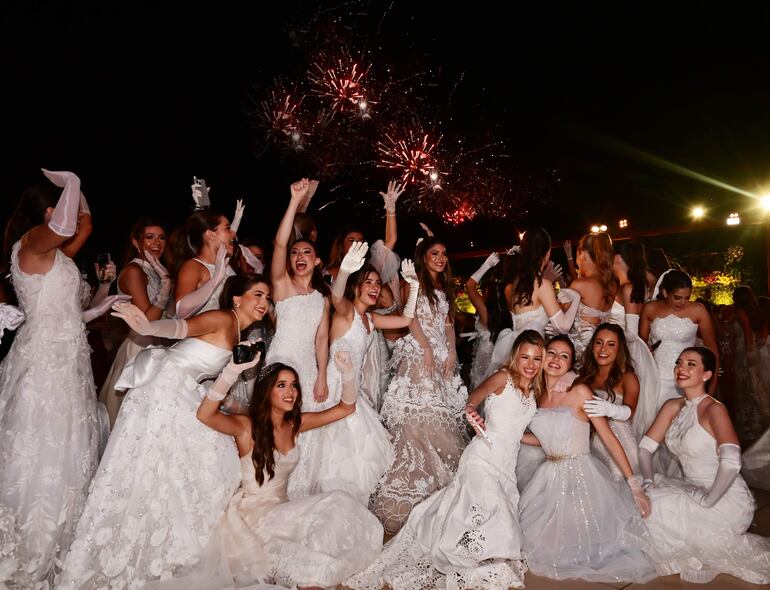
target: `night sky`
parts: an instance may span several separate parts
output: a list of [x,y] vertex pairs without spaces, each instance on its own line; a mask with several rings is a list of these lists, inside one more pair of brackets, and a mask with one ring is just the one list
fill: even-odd
[[[87,251],[121,251],[134,218],[158,212],[174,227],[189,212],[191,176],[204,177],[213,188],[212,200],[230,216],[235,196],[246,196],[247,210],[241,235],[252,234],[269,243],[288,197],[287,182],[308,171],[301,159],[282,157],[275,148],[263,153],[263,133],[253,126],[254,102],[277,77],[300,77],[319,44],[343,41],[351,50],[363,52],[378,72],[420,73],[419,103],[422,115],[440,128],[444,141],[500,139],[507,174],[531,193],[508,220],[477,219],[454,229],[425,214],[411,215],[399,209],[404,254],[416,235],[416,221],[425,220],[448,241],[451,251],[508,245],[518,229],[537,224],[547,227],[555,240],[579,237],[595,221],[614,228],[622,216],[638,231],[686,224],[689,205],[703,202],[719,220],[730,210],[749,211],[749,198],[656,167],[630,155],[634,148],[752,192],[770,186],[770,51],[767,46],[768,9],[721,7],[706,11],[697,3],[548,3],[502,10],[499,3],[467,2],[462,9],[446,9],[447,3],[379,2],[319,3],[251,2],[237,7],[218,3],[202,9],[137,2],[110,3],[34,2],[2,9],[3,134],[4,154],[1,219],[8,216],[24,186],[39,179],[40,166],[78,172],[94,213],[95,233]],[[373,166],[365,181],[341,185],[334,177],[322,182],[313,207],[336,201],[317,214],[324,246],[343,221],[354,220],[381,234],[380,200],[375,191],[384,189],[389,173]]]

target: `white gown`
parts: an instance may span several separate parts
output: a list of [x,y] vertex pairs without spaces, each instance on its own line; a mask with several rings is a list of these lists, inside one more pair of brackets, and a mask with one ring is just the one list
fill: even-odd
[[417,299],[416,318],[432,349],[436,369],[432,378],[424,371],[423,350],[411,333],[396,342],[392,358],[393,376],[386,394],[381,412],[383,423],[393,437],[395,460],[378,484],[370,505],[388,533],[396,533],[405,522],[413,506],[450,482],[468,439],[462,415],[467,398],[467,391],[456,368],[448,380],[444,380],[441,368],[448,356],[445,328],[445,319],[449,310],[449,303],[443,291],[437,291],[438,302],[435,311],[423,293]]
[[597,582],[644,582],[656,576],[653,563],[631,543],[625,541],[626,530],[632,530],[643,536],[642,521],[626,483],[613,480],[604,466],[590,452],[590,423],[578,420],[570,407],[539,408],[529,427],[542,445],[547,457],[522,493],[520,503],[520,523],[524,538],[524,550],[528,565],[533,573],[555,579],[577,578]]
[[313,390],[318,374],[315,344],[316,333],[324,312],[325,302],[322,294],[315,290],[308,294],[295,295],[278,302],[275,306],[277,318],[276,330],[266,355],[265,364],[280,362],[292,367],[299,374],[302,398],[302,411],[318,411],[323,405],[314,401]]
[[658,371],[660,387],[657,407],[658,411],[666,400],[682,397],[675,385],[674,374],[675,363],[679,355],[684,349],[695,345],[698,326],[692,320],[671,314],[662,318],[655,318],[651,324],[649,340],[650,344],[660,343],[653,352],[654,357],[658,367]]
[[[569,337],[575,348],[575,361],[573,369],[577,371],[582,365],[584,354],[597,326],[602,323],[611,321],[613,317],[612,308],[607,311],[602,311],[588,306],[580,302],[578,306],[576,317],[572,327],[569,333]],[[614,316],[619,320],[619,314]]]
[[640,389],[635,412],[630,421],[635,438],[640,441],[657,415],[660,385],[657,365],[653,356],[645,342],[638,336],[638,329],[640,318],[639,314],[625,314],[625,334],[634,369],[639,380]]
[[[613,433],[621,444],[634,474],[639,472],[638,464],[637,441],[633,433],[630,421],[623,421],[612,419],[608,419],[608,423]],[[625,478],[599,436],[595,433],[592,437],[591,447],[594,453],[608,469],[615,480],[624,482]],[[609,400],[609,396],[607,392],[603,390],[595,390],[594,394],[605,400]],[[623,405],[623,394],[616,394],[614,402],[617,405]]]
[[[110,426],[114,426],[125,392],[116,390],[115,385],[128,362],[133,359],[140,350],[152,345],[161,345],[172,344],[167,340],[150,336],[143,336],[131,330],[118,349],[113,363],[99,394],[99,401],[105,405],[109,416]],[[157,303],[160,293],[161,279],[149,263],[138,258],[134,258],[130,262],[137,264],[148,278],[147,291],[148,298],[151,304]],[[119,294],[125,294],[119,289]]]
[[651,538],[639,542],[640,546],[655,562],[660,575],[679,574],[682,580],[705,584],[721,573],[726,573],[755,584],[770,584],[770,539],[746,533],[752,521],[755,508],[754,499],[744,480],[739,476],[721,499],[711,508],[701,507],[684,490],[693,485],[710,490],[718,468],[716,441],[699,423],[696,408],[705,395],[692,401],[688,400],[667,431],[666,442],[670,450],[677,455],[687,479],[670,479],[655,475],[655,486],[648,489],[653,511],[645,520]]
[[472,363],[470,373],[470,380],[471,390],[476,389],[484,379],[492,359],[494,344],[491,340],[491,334],[489,330],[481,324],[477,316],[475,322],[475,331],[471,334],[474,338]]
[[99,436],[95,390],[82,311],[81,275],[73,261],[57,249],[51,270],[44,274],[26,274],[21,271],[18,261],[20,242],[13,246],[11,258],[11,275],[21,308],[26,316],[7,355],[0,365],[0,511],[13,513],[21,537],[14,554],[18,571],[11,578],[20,588],[31,588],[40,583],[51,582],[70,546],[98,461]]
[[[222,281],[210,296],[206,303],[195,315],[198,315],[206,311],[215,310],[220,310],[220,296],[223,290],[227,278],[236,275],[235,271],[228,265],[226,268],[226,279]],[[213,277],[215,273],[216,265],[212,263],[208,263],[197,258],[192,258],[197,262],[203,266],[209,271],[210,277]]]
[[490,361],[482,381],[490,376],[503,366],[510,354],[516,339],[524,330],[534,330],[544,337],[546,326],[549,322],[549,319],[544,308],[541,306],[538,308],[517,314],[511,313],[513,329],[503,329],[496,339]]
[[526,565],[521,556],[522,536],[518,521],[519,497],[515,478],[516,460],[522,434],[535,412],[534,396],[523,397],[510,378],[500,395],[491,394],[485,401],[487,412],[487,434],[492,442],[491,446],[480,436],[475,436],[462,455],[455,478],[444,488],[436,492],[414,508],[402,530],[387,544],[379,558],[364,571],[344,583],[347,587],[363,590],[378,590],[386,584],[393,590],[473,589],[504,590],[513,587],[522,587]]
[[[369,498],[377,483],[393,461],[394,453],[389,434],[382,425],[376,412],[363,397],[359,395],[354,414],[324,427],[311,430],[299,435],[298,442],[302,447],[302,455],[289,481],[289,497],[293,499],[323,492],[338,490],[347,492],[364,506],[368,505]],[[354,310],[352,323],[347,332],[331,344],[327,372],[329,396],[319,409],[326,409],[337,405],[341,399],[342,385],[341,376],[334,360],[336,351],[348,351],[354,369],[356,387],[360,390],[364,356],[375,335],[371,316],[367,316],[373,332],[368,332],[359,313]]]
[[376,517],[345,493],[338,491],[313,495],[297,500],[287,500],[287,483],[299,457],[298,446],[284,456],[275,450],[274,476],[258,485],[251,453],[240,458],[241,486],[232,498],[206,550],[204,559],[173,580],[150,585],[148,590],[215,590],[236,588],[261,589],[266,584],[275,584],[279,587],[313,586],[334,587],[352,574],[361,570],[374,560],[381,550],[383,531]]
[[197,419],[196,412],[207,389],[199,382],[218,375],[231,356],[231,352],[195,338],[187,338],[168,348],[149,348],[142,351],[127,366],[117,385],[129,388],[94,481],[70,552],[65,562],[60,587],[83,589],[137,587],[151,581],[173,577],[176,571],[198,560],[215,526],[240,482],[240,468],[233,438],[210,429]]

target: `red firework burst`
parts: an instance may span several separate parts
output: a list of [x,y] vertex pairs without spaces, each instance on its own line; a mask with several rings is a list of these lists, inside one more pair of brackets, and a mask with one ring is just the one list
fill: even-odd
[[329,102],[329,108],[334,112],[353,112],[367,116],[371,101],[367,100],[366,91],[364,87],[364,80],[370,67],[363,64],[344,53],[340,56],[333,58],[325,54],[321,55],[312,65],[308,75],[312,93]]
[[440,186],[436,181],[441,177],[437,169],[434,152],[440,140],[432,141],[429,134],[410,129],[407,135],[400,139],[391,133],[385,133],[385,141],[377,141],[377,149],[380,155],[378,166],[398,171],[403,185],[426,180],[434,183],[434,189],[439,190]]

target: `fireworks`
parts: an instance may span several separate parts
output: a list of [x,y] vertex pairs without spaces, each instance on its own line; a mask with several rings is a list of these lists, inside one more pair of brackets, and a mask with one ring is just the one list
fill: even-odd
[[336,57],[331,57],[327,54],[322,54],[313,64],[308,74],[308,78],[312,93],[328,103],[329,107],[333,113],[353,112],[368,117],[371,102],[367,99],[364,84],[364,80],[369,68],[355,60],[346,53]]
[[475,218],[478,212],[473,205],[464,201],[457,204],[456,208],[444,212],[441,216],[444,221],[452,225],[456,226]]
[[302,99],[297,97],[297,93],[291,93],[286,90],[282,83],[276,82],[268,97],[259,103],[257,116],[260,125],[265,129],[268,142],[284,143],[288,142],[288,146],[295,150],[302,150],[306,134],[302,132],[301,119],[301,111]]
[[440,188],[439,180],[440,175],[436,167],[434,152],[440,140],[433,141],[428,133],[422,132],[416,129],[410,129],[401,139],[392,132],[384,134],[385,140],[376,142],[380,158],[377,166],[397,171],[400,176],[401,182],[405,185],[426,181],[436,188]]

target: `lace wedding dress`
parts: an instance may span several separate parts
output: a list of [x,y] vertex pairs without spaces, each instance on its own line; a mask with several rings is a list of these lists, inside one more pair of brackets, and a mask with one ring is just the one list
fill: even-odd
[[197,338],[187,338],[168,348],[146,348],[128,364],[116,386],[129,388],[95,478],[70,552],[65,562],[60,587],[83,589],[139,587],[151,581],[173,577],[177,571],[199,560],[215,526],[240,482],[240,468],[233,438],[210,429],[197,419],[196,411],[207,389],[200,382],[218,375],[232,353]]
[[652,346],[659,343],[653,352],[654,357],[658,367],[658,371],[660,387],[657,408],[661,408],[665,400],[682,397],[675,385],[674,374],[675,363],[679,355],[684,349],[695,345],[698,326],[691,319],[671,314],[661,318],[655,318],[651,323],[649,341]]
[[555,579],[577,578],[597,582],[644,582],[656,576],[654,565],[633,543],[624,541],[627,528],[636,531],[642,537],[642,521],[626,483],[613,481],[606,469],[590,452],[590,423],[578,420],[570,407],[539,408],[529,427],[542,445],[547,457],[522,493],[520,503],[520,523],[524,538],[524,550],[528,565],[533,573]]
[[486,426],[491,445],[479,436],[475,436],[463,453],[454,479],[444,488],[436,492],[414,508],[399,534],[388,543],[377,560],[364,571],[344,583],[351,588],[365,590],[378,590],[386,584],[393,590],[471,589],[504,590],[513,587],[522,587],[526,567],[521,555],[522,536],[518,521],[519,499],[515,476],[517,455],[522,435],[535,412],[534,396],[524,397],[509,379],[500,395],[490,395],[485,402],[487,415]]
[[314,401],[313,390],[318,373],[315,344],[316,333],[324,312],[324,297],[319,291],[313,291],[309,294],[295,295],[278,302],[275,306],[277,318],[276,330],[266,355],[265,365],[278,362],[291,366],[299,375],[301,390],[303,411],[318,411],[322,405]]
[[655,562],[660,575],[679,574],[682,580],[705,584],[722,572],[754,584],[770,584],[770,539],[747,533],[756,507],[754,499],[744,480],[739,475],[725,494],[713,507],[707,508],[694,501],[686,490],[693,486],[710,489],[718,468],[717,441],[699,424],[697,406],[707,396],[703,395],[693,400],[687,400],[667,431],[665,439],[669,449],[679,458],[686,479],[673,479],[655,475],[655,487],[649,488],[648,492],[652,505],[652,512],[645,520],[651,538],[638,541],[640,546]]
[[423,348],[410,333],[396,342],[391,362],[394,374],[385,397],[381,412],[383,423],[393,437],[395,460],[378,484],[370,505],[388,533],[397,533],[415,505],[450,482],[468,438],[462,414],[467,398],[467,391],[456,368],[447,381],[443,378],[442,367],[449,354],[446,341],[445,322],[449,309],[449,303],[443,291],[437,291],[437,302],[435,310],[425,295],[419,295],[415,316],[432,350],[436,369],[431,377],[424,368]]
[[19,267],[19,241],[12,248],[11,273],[13,284],[26,319],[19,329],[9,353],[0,365],[0,512],[13,513],[20,538],[14,554],[16,569],[11,582],[21,588],[36,588],[52,582],[70,546],[98,461],[99,436],[95,390],[85,329],[82,320],[82,303],[87,293],[83,292],[80,272],[73,261],[57,249],[51,270],[44,274],[25,274]]
[[[321,428],[314,429],[299,435],[298,442],[302,447],[302,455],[289,483],[289,497],[293,499],[328,491],[339,490],[347,492],[364,506],[368,505],[369,497],[378,482],[393,461],[394,453],[389,434],[381,424],[377,413],[363,396],[359,395],[354,414]],[[371,316],[367,317],[372,331],[368,332],[360,314],[354,310],[352,323],[347,332],[331,344],[327,372],[329,397],[318,407],[319,411],[339,404],[342,390],[342,380],[333,356],[339,351],[348,351],[355,374],[355,383],[360,392],[364,357],[375,336]]]

